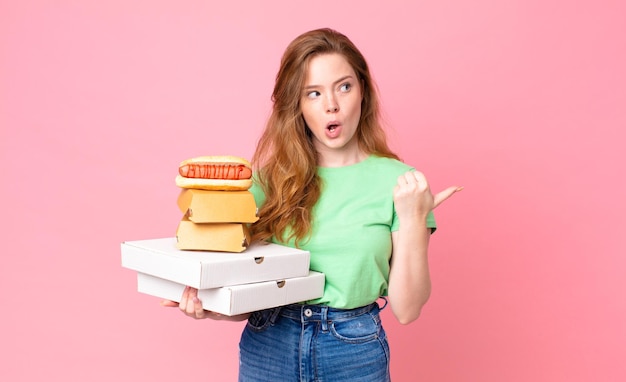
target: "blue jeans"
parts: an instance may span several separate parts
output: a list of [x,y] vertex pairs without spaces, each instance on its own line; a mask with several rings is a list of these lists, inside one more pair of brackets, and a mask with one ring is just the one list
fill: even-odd
[[379,315],[380,309],[377,302],[364,307],[348,310],[330,308],[325,306],[296,304],[255,312],[251,315],[242,334],[239,346],[240,356],[239,382],[325,382],[338,381],[389,382],[389,349],[387,339]]

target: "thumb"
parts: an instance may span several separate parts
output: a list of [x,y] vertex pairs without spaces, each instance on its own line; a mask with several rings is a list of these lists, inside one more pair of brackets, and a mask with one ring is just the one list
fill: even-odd
[[169,300],[162,300],[160,303],[161,306],[168,307],[177,307],[179,304],[177,302]]
[[438,193],[434,196],[434,205],[433,209],[440,205],[442,203],[453,195],[454,193],[462,191],[465,188],[457,186],[452,186]]

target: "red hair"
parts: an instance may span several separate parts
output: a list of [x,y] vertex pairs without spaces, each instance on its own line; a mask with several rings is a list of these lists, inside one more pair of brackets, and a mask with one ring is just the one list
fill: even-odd
[[274,236],[281,243],[295,238],[296,245],[308,236],[312,221],[312,209],[319,198],[322,186],[317,173],[317,155],[312,142],[311,134],[304,121],[300,107],[300,102],[310,60],[317,55],[334,53],[341,54],[350,64],[360,81],[363,95],[360,120],[356,135],[360,149],[368,154],[399,159],[387,145],[385,133],[381,126],[378,96],[365,58],[352,42],[343,34],[328,28],[306,32],[291,42],[284,53],[277,76],[272,97],[273,105],[272,112],[252,158],[252,163],[257,172],[258,181],[266,196],[266,200],[259,212],[259,220],[252,225],[253,240],[267,240]]

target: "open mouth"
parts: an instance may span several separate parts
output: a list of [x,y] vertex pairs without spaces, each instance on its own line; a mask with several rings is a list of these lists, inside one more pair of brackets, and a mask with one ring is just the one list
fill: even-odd
[[338,123],[331,123],[327,125],[327,129],[331,132],[334,132],[335,130],[339,125]]

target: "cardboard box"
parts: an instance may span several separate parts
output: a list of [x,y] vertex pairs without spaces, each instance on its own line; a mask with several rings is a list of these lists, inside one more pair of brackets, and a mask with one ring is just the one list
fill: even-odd
[[[198,290],[198,297],[201,301],[204,309],[227,315],[235,315],[318,298],[323,295],[325,279],[324,274],[311,271],[307,276],[302,277],[217,288]],[[138,291],[150,295],[179,302],[182,296],[185,285],[142,273],[138,273]]]
[[197,250],[216,251],[241,252],[248,248],[250,241],[250,236],[248,228],[245,223],[193,223],[186,215],[181,219],[176,232],[177,244],[177,248],[183,250]]
[[197,223],[252,223],[258,220],[257,212],[258,213],[253,194],[247,190],[243,191],[216,191],[192,189],[183,189],[180,193],[177,202],[179,208],[183,214],[187,215],[190,221]]
[[309,274],[310,252],[276,244],[253,243],[246,251],[239,253],[199,251],[185,251],[176,249],[176,238],[157,239],[134,241],[128,241],[121,244],[121,258],[123,267],[200,289],[203,289],[305,276]]

